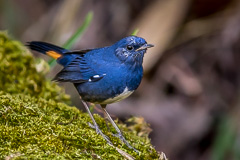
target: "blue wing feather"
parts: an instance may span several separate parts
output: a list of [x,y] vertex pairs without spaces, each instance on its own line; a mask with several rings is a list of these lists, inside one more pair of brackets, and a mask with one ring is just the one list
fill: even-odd
[[99,75],[88,63],[85,59],[84,54],[85,53],[77,53],[79,54],[71,53],[73,54],[69,54],[62,56],[64,57],[58,60],[61,61],[62,64],[65,64],[63,69],[57,74],[53,80],[56,81],[63,82],[82,83],[90,81],[97,81],[103,78],[105,76],[103,75]]

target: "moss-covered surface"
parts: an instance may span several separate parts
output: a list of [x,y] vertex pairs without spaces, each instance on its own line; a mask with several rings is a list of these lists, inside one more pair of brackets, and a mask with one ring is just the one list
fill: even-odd
[[[16,41],[9,39],[4,32],[0,32],[0,122],[0,159],[89,159],[125,159],[114,147],[107,144],[105,140],[87,125],[91,120],[87,113],[82,113],[74,107],[70,107],[65,103],[69,103],[69,98],[59,86],[45,78],[43,71],[36,62],[31,55],[23,45]],[[134,127],[128,128],[122,124],[118,125],[131,145],[141,152],[136,154],[133,150],[127,148],[126,145],[122,144],[119,139],[111,135],[107,128],[104,119],[98,115],[94,115],[100,127],[103,131],[111,140],[117,148],[126,152],[137,159],[159,159],[159,155],[152,146],[146,134],[142,134],[139,124],[135,126],[139,129],[135,131]],[[110,131],[114,132],[113,127]]]
[[[66,102],[69,98],[63,91],[60,87],[50,81],[46,80],[43,73],[45,69],[43,63],[36,63],[31,54],[20,42],[8,39],[8,38],[4,32],[0,32],[0,86],[0,90],[4,91],[8,93],[13,94],[20,93],[30,95],[36,97],[41,97],[45,99],[50,99],[58,101],[62,101]],[[38,68],[38,73],[37,71]]]

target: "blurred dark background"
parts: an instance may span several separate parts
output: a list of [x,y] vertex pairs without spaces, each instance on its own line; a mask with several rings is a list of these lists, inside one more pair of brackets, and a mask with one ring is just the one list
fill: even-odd
[[[125,100],[108,107],[109,112],[123,121],[132,116],[142,116],[150,125],[152,129],[150,136],[152,143],[158,151],[164,151],[169,159],[180,160],[235,160],[240,159],[240,127],[239,122],[240,116],[240,0],[100,0],[73,0],[69,1],[53,0],[0,0],[0,30],[8,30],[10,35],[23,43],[34,40],[45,41],[60,45],[64,44],[82,23],[87,13],[92,10],[94,14],[92,22],[80,40],[74,45],[73,49],[95,48],[110,45],[122,38],[132,33],[134,29],[139,28],[138,36],[145,38],[148,43],[156,44],[154,48],[148,50],[144,60],[144,67],[145,73],[144,78],[139,88],[132,96]],[[66,88],[66,92],[71,94],[73,105],[82,107],[77,93],[71,84],[60,84]],[[51,79],[61,67],[55,66],[47,76]],[[33,53],[38,57],[48,60],[46,56],[42,57],[38,54]]]

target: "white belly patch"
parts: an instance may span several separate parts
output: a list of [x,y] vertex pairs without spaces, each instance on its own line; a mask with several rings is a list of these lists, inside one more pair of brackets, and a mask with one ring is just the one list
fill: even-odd
[[126,87],[122,93],[112,98],[107,99],[104,101],[100,103],[103,104],[108,104],[120,101],[126,98],[131,95],[134,91],[129,91],[127,87]]

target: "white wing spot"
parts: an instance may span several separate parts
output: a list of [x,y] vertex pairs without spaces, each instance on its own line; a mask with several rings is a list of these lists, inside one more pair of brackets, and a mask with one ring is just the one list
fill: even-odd
[[94,75],[93,78],[99,78],[101,76],[97,75]]

